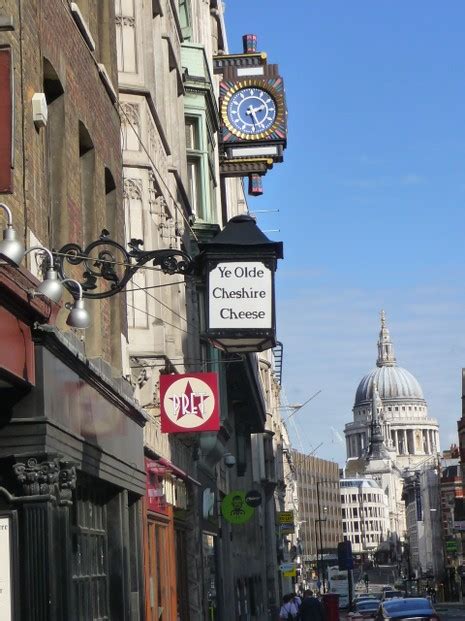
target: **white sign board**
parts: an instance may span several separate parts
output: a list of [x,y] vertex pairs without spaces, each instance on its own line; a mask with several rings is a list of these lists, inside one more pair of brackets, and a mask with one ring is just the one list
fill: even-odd
[[220,263],[209,273],[209,329],[271,329],[273,325],[272,306],[273,308],[272,271],[261,262],[240,261],[242,262],[226,262]]
[[12,607],[11,584],[11,562],[10,533],[11,523],[9,517],[0,516],[0,619],[3,621],[12,621]]

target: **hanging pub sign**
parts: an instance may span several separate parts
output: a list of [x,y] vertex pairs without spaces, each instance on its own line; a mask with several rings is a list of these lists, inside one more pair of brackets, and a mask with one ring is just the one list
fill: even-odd
[[188,433],[206,431],[218,431],[220,427],[218,377],[217,373],[211,372],[207,373],[199,373],[160,375],[160,391],[161,429],[162,433]]
[[206,335],[212,345],[226,352],[258,352],[274,347],[276,343],[275,294],[274,279],[278,259],[283,258],[283,242],[273,242],[267,238],[250,215],[245,214],[232,218],[221,232],[209,241],[201,244],[201,258],[204,268],[208,285],[207,326]]

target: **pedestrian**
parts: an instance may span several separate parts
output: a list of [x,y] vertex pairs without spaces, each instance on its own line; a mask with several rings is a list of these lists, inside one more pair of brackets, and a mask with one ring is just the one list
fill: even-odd
[[307,590],[304,592],[304,596],[300,610],[300,621],[326,621],[326,616],[324,608],[322,604],[318,598],[314,596],[313,592],[311,590]]
[[295,607],[296,607],[297,611],[300,611],[301,603],[302,605],[302,600],[299,594],[292,593],[291,596],[292,599],[291,600]]
[[294,594],[288,594],[283,596],[283,604],[280,611],[280,621],[297,621],[299,617],[297,608],[293,602]]

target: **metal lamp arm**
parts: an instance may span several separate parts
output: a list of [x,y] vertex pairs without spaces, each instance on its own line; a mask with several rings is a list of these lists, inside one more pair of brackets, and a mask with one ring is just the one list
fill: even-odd
[[[142,250],[143,240],[131,239],[128,245],[130,250],[125,249],[122,245],[109,237],[108,231],[104,229],[99,239],[91,243],[83,249],[77,244],[71,243],[64,246],[58,251],[54,253],[55,261],[62,282],[68,279],[65,270],[65,262],[75,266],[83,264],[82,296],[86,298],[99,299],[107,298],[123,291],[127,284],[139,269],[143,268],[148,262],[152,261],[153,266],[159,266],[164,273],[186,275],[192,273],[194,265],[193,259],[184,251],[177,249],[162,249],[146,251]],[[111,283],[110,289],[103,291],[95,292],[99,278]],[[118,274],[117,267],[121,268]]]
[[54,270],[54,257],[52,253],[48,248],[41,246],[33,246],[28,249],[24,252],[24,256],[34,251],[41,252],[47,255],[49,259],[50,263],[50,268]]
[[[69,283],[73,283],[78,289],[79,293],[77,299],[82,300],[83,298],[83,289],[81,285],[77,280],[69,278],[64,278],[66,279],[61,280],[61,284]],[[71,288],[67,287],[67,288],[73,296],[74,297],[76,296],[75,295]]]
[[13,226],[13,221],[12,212],[10,208],[5,204],[4,203],[0,203],[0,208],[4,210],[7,216],[7,224],[8,228],[12,228]]

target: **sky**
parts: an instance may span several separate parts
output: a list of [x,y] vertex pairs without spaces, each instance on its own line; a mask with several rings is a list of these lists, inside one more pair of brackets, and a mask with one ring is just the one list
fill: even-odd
[[321,389],[321,393],[288,422],[296,448],[344,464],[343,426],[351,420],[355,391],[361,378],[375,366],[381,309],[385,310],[399,365],[408,369],[420,382],[432,416],[439,421],[442,449],[457,441],[457,422],[461,414],[461,369],[465,364],[465,53],[464,41],[465,3],[461,0],[375,0],[226,0],[226,21],[230,52],[241,52],[243,33],[256,33],[259,50],[268,53],[268,62],[278,63],[286,88],[289,134],[284,164],[276,164],[264,179],[264,196],[248,198],[250,211],[271,210],[257,215],[258,223],[271,239],[283,240],[285,257],[277,272],[277,307],[278,337],[284,345],[283,386],[288,403],[301,403]]

